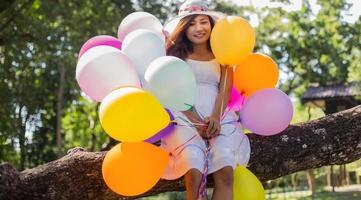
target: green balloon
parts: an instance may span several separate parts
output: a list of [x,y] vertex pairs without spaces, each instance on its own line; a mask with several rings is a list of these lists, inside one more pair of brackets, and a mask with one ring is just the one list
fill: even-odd
[[170,56],[164,56],[154,60],[147,69],[145,73],[144,78],[146,82],[145,88],[151,92],[161,103],[164,107],[172,110],[181,111],[189,110],[193,106],[195,102],[196,94],[196,81],[195,77],[191,68],[187,63],[180,59],[176,57]]
[[256,176],[250,171],[245,167],[243,166],[238,165],[235,170],[234,173],[234,187],[233,185],[234,193],[234,200],[265,200],[266,198],[266,194],[262,184]]

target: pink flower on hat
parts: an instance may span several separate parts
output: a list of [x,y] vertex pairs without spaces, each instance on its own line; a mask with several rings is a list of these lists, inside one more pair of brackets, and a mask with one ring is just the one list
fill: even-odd
[[182,15],[187,14],[194,12],[208,11],[208,6],[209,5],[205,4],[205,1],[201,1],[197,0],[199,1],[192,1],[184,3],[179,10],[178,15]]
[[204,0],[188,0],[184,2],[180,8],[179,11],[178,15],[180,16],[182,15],[189,14],[193,12],[197,12],[208,11],[208,2]]

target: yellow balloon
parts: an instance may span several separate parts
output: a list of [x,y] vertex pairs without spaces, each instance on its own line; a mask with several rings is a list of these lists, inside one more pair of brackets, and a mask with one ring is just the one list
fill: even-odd
[[255,175],[245,167],[243,166],[238,165],[235,170],[234,173],[234,184],[233,189],[234,187],[234,200],[265,200],[266,198],[266,194],[262,184],[261,183]]
[[101,103],[99,110],[99,116],[101,124],[106,133],[113,138],[119,141],[126,142],[137,142],[142,141],[152,136],[157,133],[168,125],[170,121],[169,115],[156,98],[148,92],[136,87],[121,87],[108,94]]
[[242,62],[236,66],[234,73],[234,84],[238,92],[248,97],[254,93],[260,90],[270,88],[274,88],[278,82],[279,74],[278,65],[274,62],[272,58],[266,55],[259,53],[253,53],[242,60]]
[[157,183],[164,172],[169,160],[169,157],[166,151],[146,142],[140,142],[138,143],[122,143],[115,146],[106,154],[102,164],[102,173],[104,181],[111,190],[121,195],[128,196],[132,196],[141,194],[149,190]]
[[242,59],[251,54],[253,49],[255,45],[255,33],[248,21],[240,17],[236,16],[229,16],[222,19],[216,23],[212,31],[210,39],[211,45],[212,50],[217,60],[222,64],[234,65],[240,63]]

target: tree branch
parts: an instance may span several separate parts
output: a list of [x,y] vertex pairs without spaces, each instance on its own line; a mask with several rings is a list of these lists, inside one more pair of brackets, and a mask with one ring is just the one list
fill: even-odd
[[[1,25],[0,30],[0,31],[4,30],[15,18],[22,10],[26,8],[26,6],[30,5],[32,4],[34,0],[29,0],[25,2],[16,10],[14,11],[9,10],[9,15],[11,16],[7,18],[4,16],[7,16],[6,10],[5,12],[4,10],[5,14],[2,14],[2,19],[7,20]],[[14,2],[14,7],[16,7],[18,2]]]
[[[299,171],[328,165],[349,163],[361,158],[361,105],[351,109],[315,120],[290,126],[280,134],[268,137],[264,137],[253,134],[248,135],[251,143],[252,152],[249,167],[261,181],[271,180],[279,177]],[[0,165],[0,199],[130,199],[135,198],[123,197],[117,195],[107,188],[102,179],[101,170],[102,161],[106,152],[86,152],[80,148],[76,148],[69,151],[67,155],[55,161],[39,166],[35,168],[19,172],[7,164]],[[168,181],[162,180],[150,191],[141,196],[149,196],[168,191],[177,191],[184,190],[184,184],[182,178],[174,181]],[[212,186],[212,180],[209,185]]]

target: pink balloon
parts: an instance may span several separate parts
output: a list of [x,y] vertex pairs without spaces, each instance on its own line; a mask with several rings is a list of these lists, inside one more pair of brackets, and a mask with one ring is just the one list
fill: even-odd
[[78,61],[76,69],[76,79],[82,91],[88,96],[97,102],[101,102],[105,96],[115,89],[124,86],[129,86],[140,87],[140,83],[138,75],[133,63],[121,50],[115,48],[110,46],[101,45],[92,48],[85,52],[84,54]]
[[78,59],[88,50],[91,48],[102,45],[105,45],[114,47],[118,49],[121,49],[122,43],[116,38],[112,36],[106,35],[100,35],[91,38],[84,43],[81,48],[79,52]]
[[293,114],[293,107],[292,103],[290,99],[285,93],[280,90],[276,89],[265,89],[255,93],[247,99],[240,113],[241,122],[244,127],[257,134],[267,136],[274,135],[279,133],[288,127],[292,118]]
[[227,109],[233,111],[237,111],[241,109],[245,101],[245,96],[242,95],[236,90],[235,86],[232,87],[231,96],[227,106]]

